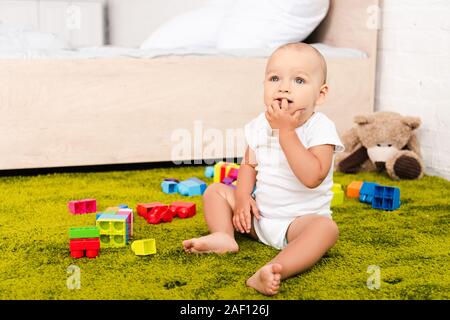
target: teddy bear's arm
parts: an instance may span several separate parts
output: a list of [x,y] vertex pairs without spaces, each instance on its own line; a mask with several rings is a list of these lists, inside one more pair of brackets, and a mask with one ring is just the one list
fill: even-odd
[[346,173],[356,173],[361,169],[361,165],[368,159],[369,159],[368,155],[367,150],[364,146],[360,146],[360,147],[353,151],[349,156],[339,162],[339,171]]

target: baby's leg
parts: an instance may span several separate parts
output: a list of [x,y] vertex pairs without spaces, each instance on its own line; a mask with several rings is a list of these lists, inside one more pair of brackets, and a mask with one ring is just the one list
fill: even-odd
[[288,244],[274,259],[260,269],[251,277],[247,281],[247,285],[252,287],[264,294],[269,295],[273,295],[278,292],[280,280],[282,280],[302,272],[314,265],[336,242],[338,238],[338,228],[334,221],[326,217],[318,215],[308,215],[295,219],[288,228],[287,236]]
[[215,183],[208,186],[203,195],[203,202],[205,218],[210,234],[200,238],[194,238],[183,241],[184,250],[189,253],[207,253],[212,252],[216,253],[237,252],[239,248],[234,236],[234,228],[232,222],[233,209],[235,204],[234,190],[230,187],[221,183]]

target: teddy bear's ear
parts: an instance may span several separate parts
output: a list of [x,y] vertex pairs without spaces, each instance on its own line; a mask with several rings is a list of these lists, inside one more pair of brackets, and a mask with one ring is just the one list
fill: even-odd
[[354,122],[359,125],[361,125],[368,124],[373,122],[373,117],[370,116],[358,115],[354,117]]
[[419,127],[421,123],[421,119],[417,117],[406,116],[404,117],[403,117],[401,121],[403,123],[411,128],[411,130],[413,130]]

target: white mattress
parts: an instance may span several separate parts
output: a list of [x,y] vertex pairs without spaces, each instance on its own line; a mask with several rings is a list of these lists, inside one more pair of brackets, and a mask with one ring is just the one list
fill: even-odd
[[[221,56],[244,57],[248,58],[255,57],[259,57],[263,58],[268,57],[271,53],[273,49],[261,50],[249,50],[245,49],[232,51],[220,51],[213,49],[195,53],[186,49],[172,50],[143,50],[136,48],[117,47],[107,46],[101,47],[88,47],[71,50],[64,49],[56,50],[28,50],[24,49],[18,50],[0,50],[0,59],[76,59],[99,58],[151,58],[174,55]],[[321,43],[312,44],[327,58],[345,58],[362,59],[367,58],[367,53],[356,49],[332,47]]]

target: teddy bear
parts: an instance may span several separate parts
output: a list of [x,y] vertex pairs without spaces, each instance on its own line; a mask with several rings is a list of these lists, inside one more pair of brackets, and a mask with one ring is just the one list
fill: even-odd
[[395,180],[404,179],[418,179],[422,177],[424,173],[424,166],[420,150],[420,146],[414,130],[420,126],[421,122],[419,117],[404,116],[394,112],[377,112],[370,115],[364,115],[356,116],[353,121],[358,125],[352,128],[343,134],[342,141],[345,147],[345,151],[336,155],[335,162],[335,170],[346,173],[356,173],[360,171],[375,171],[380,172],[385,170],[390,177]]

